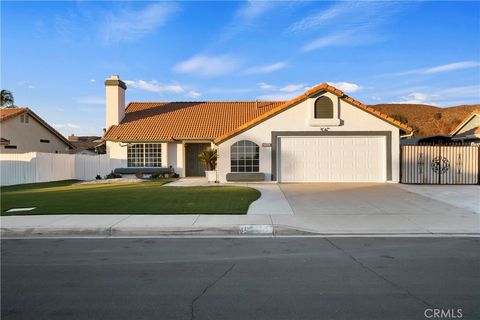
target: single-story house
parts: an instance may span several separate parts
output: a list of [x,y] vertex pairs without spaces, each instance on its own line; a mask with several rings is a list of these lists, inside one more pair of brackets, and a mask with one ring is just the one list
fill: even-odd
[[68,153],[75,148],[66,138],[31,110],[29,108],[11,107],[0,109],[1,140],[1,152],[7,153],[43,152],[48,153]]
[[451,133],[451,137],[454,142],[458,142],[470,144],[476,144],[474,145],[480,144],[480,114],[475,112],[470,115],[455,128]]
[[219,182],[234,181],[321,182],[399,182],[399,145],[400,135],[412,132],[412,128],[347,96],[340,90],[326,84],[318,85],[290,101],[173,102],[130,102],[125,109],[125,83],[117,76],[106,79],[106,129],[105,137],[111,169],[135,169],[146,172],[161,167],[171,167],[182,177],[204,175],[204,168],[199,161],[198,153],[209,146],[218,150],[217,172]]

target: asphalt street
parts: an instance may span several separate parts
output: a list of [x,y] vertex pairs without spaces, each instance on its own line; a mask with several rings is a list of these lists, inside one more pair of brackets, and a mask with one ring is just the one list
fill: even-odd
[[434,319],[434,311],[450,317],[442,319],[480,319],[480,238],[350,238],[134,238],[112,239],[4,239],[1,243],[1,319],[10,319],[193,319]]

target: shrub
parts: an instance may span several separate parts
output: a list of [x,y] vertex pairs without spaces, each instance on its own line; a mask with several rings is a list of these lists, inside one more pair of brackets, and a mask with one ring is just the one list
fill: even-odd
[[217,149],[209,148],[207,148],[207,149],[201,152],[198,156],[199,160],[204,163],[207,171],[211,171],[216,170],[218,156],[217,155]]
[[408,118],[403,115],[399,114],[398,114],[391,115],[392,118],[396,120],[406,124],[407,122],[408,124]]
[[121,178],[122,176],[120,174],[114,173],[112,170],[111,173],[107,174],[105,177],[105,179],[110,179]]
[[163,170],[158,171],[150,175],[150,179],[154,179],[169,178],[178,178],[179,176],[178,174],[174,172],[174,170],[172,166],[170,166],[169,169],[169,171]]
[[173,173],[172,176],[172,178],[179,178],[179,174],[177,173]]
[[102,178],[98,173],[95,178],[97,180],[102,180]]
[[143,179],[144,176],[142,172],[137,172],[135,175],[137,179]]
[[158,179],[162,177],[162,173],[160,172],[156,172],[150,175],[150,179]]

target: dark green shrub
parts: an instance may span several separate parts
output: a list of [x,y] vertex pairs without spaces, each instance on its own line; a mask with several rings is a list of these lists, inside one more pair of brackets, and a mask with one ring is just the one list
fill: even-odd
[[102,180],[102,178],[98,173],[95,178],[97,180]]
[[105,179],[110,179],[121,178],[123,177],[119,174],[117,174],[112,171],[110,172],[112,173],[107,174],[105,177]]
[[162,174],[161,172],[156,172],[150,175],[150,179],[157,179],[161,178]]

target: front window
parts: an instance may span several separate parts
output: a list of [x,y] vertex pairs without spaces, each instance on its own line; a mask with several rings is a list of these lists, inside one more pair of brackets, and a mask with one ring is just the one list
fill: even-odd
[[161,167],[161,144],[149,143],[138,143],[128,145],[127,150],[127,167]]
[[253,142],[245,140],[237,142],[231,146],[231,172],[259,172],[259,146]]

